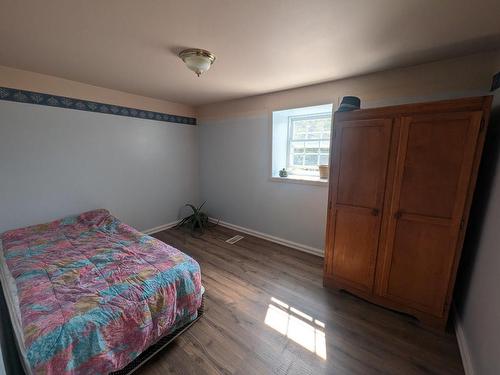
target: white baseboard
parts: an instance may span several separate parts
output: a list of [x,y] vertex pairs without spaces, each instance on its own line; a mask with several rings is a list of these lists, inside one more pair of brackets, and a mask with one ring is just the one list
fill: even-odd
[[465,374],[468,375],[475,375],[474,370],[471,359],[470,353],[463,329],[462,324],[456,310],[454,305],[452,310],[453,314],[453,319],[455,332],[461,356]]
[[[322,249],[315,248],[310,246],[298,243],[281,238],[240,226],[212,218],[209,218],[210,222],[217,223],[222,226],[267,240],[276,243],[317,256],[324,257],[324,253]],[[180,220],[178,220],[159,226],[141,231],[145,234],[149,235],[168,229],[172,228],[178,224]]]
[[163,225],[145,230],[142,231],[142,233],[149,235],[171,228],[178,224],[180,220],[176,220],[176,221],[171,222]]
[[218,220],[214,218],[210,218],[209,221],[215,223],[217,223],[222,226],[267,240],[282,245],[311,254],[322,257],[324,257],[324,251],[321,249],[315,248],[307,245],[301,244],[281,238],[240,226],[226,222]]

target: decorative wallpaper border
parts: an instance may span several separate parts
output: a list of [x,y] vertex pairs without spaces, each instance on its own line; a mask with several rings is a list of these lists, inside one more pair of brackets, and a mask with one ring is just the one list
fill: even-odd
[[78,110],[106,114],[117,115],[142,119],[160,121],[190,125],[196,125],[196,118],[175,115],[133,108],[126,107],[103,103],[61,96],[22,90],[4,87],[0,87],[0,100],[23,103]]

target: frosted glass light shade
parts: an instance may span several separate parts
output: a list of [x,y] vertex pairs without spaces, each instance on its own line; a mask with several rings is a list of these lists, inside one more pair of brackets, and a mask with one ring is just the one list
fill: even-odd
[[183,60],[187,67],[194,72],[199,76],[203,73],[210,69],[211,65],[215,60],[215,56],[210,52],[205,50],[199,49],[188,49],[179,53],[179,57]]

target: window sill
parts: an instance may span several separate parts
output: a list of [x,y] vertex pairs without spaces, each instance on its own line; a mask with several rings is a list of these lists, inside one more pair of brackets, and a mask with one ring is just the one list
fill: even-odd
[[272,176],[271,175],[270,180],[275,182],[290,183],[294,183],[311,185],[322,186],[328,186],[328,179],[320,179],[319,177],[297,176],[280,177],[278,176]]

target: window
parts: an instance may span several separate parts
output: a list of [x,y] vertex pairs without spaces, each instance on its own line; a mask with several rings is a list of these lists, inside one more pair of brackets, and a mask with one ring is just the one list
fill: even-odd
[[287,169],[289,174],[308,175],[319,175],[318,165],[328,165],[329,159],[330,136],[331,122],[331,113],[322,113],[324,114],[296,116],[289,117],[289,131]]
[[279,177],[279,173],[284,167],[290,179],[319,180],[319,165],[328,165],[329,161],[332,104],[300,108],[273,112],[272,121],[273,142],[272,159],[272,177]]

